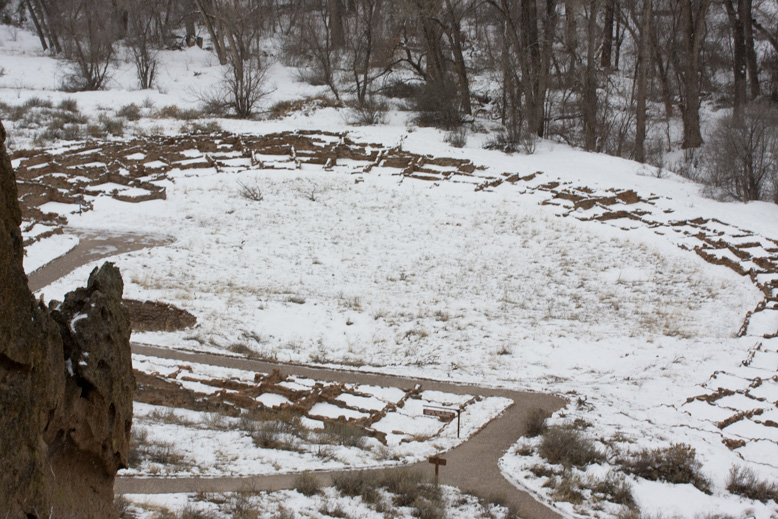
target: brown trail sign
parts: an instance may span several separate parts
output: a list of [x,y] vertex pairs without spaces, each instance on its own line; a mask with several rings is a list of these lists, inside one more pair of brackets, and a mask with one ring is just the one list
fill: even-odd
[[453,411],[441,410],[427,408],[423,408],[423,414],[425,415],[438,417],[443,418],[447,420],[451,420],[457,416],[457,413]]
[[438,479],[439,471],[439,466],[446,466],[447,462],[446,459],[442,458],[438,456],[432,456],[428,458],[428,462],[435,465],[435,472],[436,484]]
[[437,408],[426,406],[423,409],[423,414],[429,416],[434,416],[449,421],[450,421],[457,417],[457,438],[461,437],[460,436],[461,409],[449,409],[441,407]]

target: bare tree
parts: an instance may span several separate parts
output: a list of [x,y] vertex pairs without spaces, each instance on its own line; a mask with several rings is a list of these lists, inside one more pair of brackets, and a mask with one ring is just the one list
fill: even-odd
[[[313,68],[311,78],[316,82],[327,85],[337,100],[340,101],[340,95],[337,78],[342,52],[341,46],[337,45],[333,37],[339,29],[333,32],[333,20],[329,15],[329,6],[321,4],[317,9],[307,12],[299,28],[301,40],[307,52],[308,62]],[[336,20],[336,23],[342,23],[342,20]]]
[[126,42],[131,52],[135,64],[140,88],[145,89],[151,88],[155,78],[158,62],[157,57],[158,51],[155,45],[156,36],[160,31],[158,26],[160,19],[158,10],[159,2],[152,0],[133,0],[131,4],[127,2],[128,24]]
[[389,73],[397,62],[393,56],[398,40],[393,32],[390,4],[384,0],[358,0],[353,3],[353,8],[345,22],[346,30],[344,59],[343,66],[348,75],[352,77],[358,104],[365,104],[371,92],[371,86],[375,80]]
[[62,0],[60,4],[58,28],[58,33],[62,35],[64,53],[70,64],[63,86],[66,90],[75,91],[97,90],[102,88],[108,76],[108,71],[114,58],[114,48],[115,34],[113,30],[113,20],[114,12],[111,6],[99,0]]
[[254,114],[258,101],[268,93],[265,88],[268,67],[261,51],[261,39],[266,22],[267,7],[262,0],[193,0],[200,12],[201,18],[211,37],[214,50],[221,64],[225,65],[223,82],[213,91],[199,94],[206,110],[217,114],[230,110],[237,116],[247,118]]
[[[502,18],[506,44],[503,48],[507,54],[504,58],[505,73],[503,77],[505,81],[504,88],[517,89],[516,93],[507,97],[522,101],[514,104],[514,109],[521,110],[521,116],[512,118],[523,121],[529,131],[542,138],[545,131],[545,105],[549,84],[549,74],[552,55],[552,46],[557,17],[555,0],[545,0],[539,12],[537,0],[486,0]],[[511,61],[516,61],[516,73],[511,74],[508,70]]]
[[61,45],[57,28],[57,22],[60,16],[56,1],[52,3],[48,0],[24,0],[24,4],[28,11],[38,34],[44,51],[50,49],[55,53],[61,53],[63,49]]
[[743,201],[760,200],[778,177],[778,111],[774,108],[766,105],[752,104],[745,109],[742,119],[738,120],[731,116],[721,119],[710,138],[706,150],[706,160],[711,182],[726,194]]

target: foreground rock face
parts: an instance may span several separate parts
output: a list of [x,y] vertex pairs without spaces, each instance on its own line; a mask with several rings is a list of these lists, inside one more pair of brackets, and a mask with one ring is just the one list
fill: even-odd
[[130,328],[128,313],[121,303],[123,284],[118,269],[109,263],[91,273],[87,287],[66,295],[65,302],[49,309],[35,300],[28,288],[23,268],[22,238],[19,227],[21,220],[14,175],[5,147],[5,131],[0,123],[0,411],[0,449],[4,464],[0,472],[0,517],[11,519],[55,517],[103,518],[116,517],[113,501],[113,479],[118,468],[126,466],[132,413],[132,392],[134,388],[129,344]]

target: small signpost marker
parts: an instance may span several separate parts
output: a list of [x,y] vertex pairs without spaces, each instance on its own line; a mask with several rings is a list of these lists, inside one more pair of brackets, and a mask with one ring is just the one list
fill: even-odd
[[456,416],[457,420],[457,438],[459,439],[460,435],[461,409],[455,409],[431,406],[425,406],[423,410],[423,414],[429,416],[433,416],[447,420],[453,420]]
[[446,466],[447,460],[438,456],[432,456],[428,458],[428,462],[435,465],[435,480],[437,485],[438,481],[439,471],[439,466]]

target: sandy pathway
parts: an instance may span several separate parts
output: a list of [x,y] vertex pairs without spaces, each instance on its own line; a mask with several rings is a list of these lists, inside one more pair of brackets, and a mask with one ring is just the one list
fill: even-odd
[[79,237],[79,244],[66,254],[57,258],[38,269],[28,275],[28,284],[31,291],[36,292],[80,267],[93,261],[112,256],[151,247],[170,242],[170,238],[163,236],[152,236],[140,234],[122,233],[98,233],[86,231],[71,231]]
[[[498,461],[508,448],[515,443],[525,430],[524,418],[528,410],[538,407],[553,412],[566,404],[563,399],[549,395],[450,383],[430,380],[266,362],[218,355],[187,352],[137,344],[132,344],[133,353],[190,362],[267,373],[278,367],[282,373],[324,381],[397,387],[409,390],[419,384],[426,390],[436,390],[450,393],[505,397],[513,400],[514,404],[467,441],[445,454],[447,465],[440,468],[440,482],[483,496],[500,496],[513,506],[521,517],[543,519],[561,517],[558,513],[526,492],[518,489],[505,479],[498,468]],[[117,493],[227,492],[246,490],[276,490],[293,488],[296,476],[292,474],[263,476],[198,478],[157,478],[123,477],[117,478],[115,488]],[[337,471],[316,473],[322,484],[328,485]],[[426,462],[409,466],[432,472],[434,467]]]

